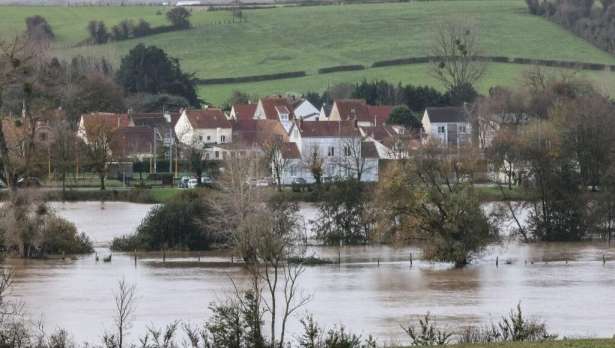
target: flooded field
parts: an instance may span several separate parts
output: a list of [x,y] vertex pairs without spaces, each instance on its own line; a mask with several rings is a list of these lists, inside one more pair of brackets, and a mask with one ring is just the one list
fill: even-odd
[[[465,325],[494,322],[520,301],[528,315],[543,318],[551,330],[562,336],[590,336],[611,337],[615,332],[615,250],[602,243],[559,243],[526,245],[511,242],[492,246],[478,261],[462,270],[452,269],[448,265],[418,261],[420,253],[417,249],[382,246],[336,248],[314,247],[308,252],[320,257],[335,259],[341,256],[342,264],[308,267],[301,281],[304,293],[312,295],[313,299],[299,314],[312,313],[323,327],[342,323],[356,333],[373,334],[382,342],[404,340],[400,326],[430,311],[441,324],[457,330]],[[161,326],[178,319],[197,324],[203,322],[209,316],[208,305],[213,301],[223,300],[232,288],[230,278],[241,280],[246,276],[239,267],[212,268],[204,266],[211,261],[230,261],[230,255],[218,252],[168,257],[165,264],[158,255],[141,256],[136,263],[131,255],[114,254],[112,263],[97,263],[92,255],[73,260],[38,261],[10,260],[17,273],[12,295],[22,300],[33,319],[43,318],[48,328],[63,327],[72,332],[78,341],[99,341],[105,329],[110,330],[112,322],[112,295],[117,281],[123,277],[136,284],[138,297],[133,334],[140,334],[148,325]],[[103,246],[115,236],[132,233],[151,206],[140,204],[83,202],[53,205],[57,212],[75,223],[80,231],[86,232],[97,244],[100,255],[109,253]],[[313,219],[316,212],[313,207],[303,206],[306,220]],[[299,331],[298,320],[293,320],[290,330],[295,334]],[[603,266],[603,255],[612,260]],[[411,268],[409,260],[411,252],[415,257]],[[494,266],[496,257],[500,260],[499,267]]]

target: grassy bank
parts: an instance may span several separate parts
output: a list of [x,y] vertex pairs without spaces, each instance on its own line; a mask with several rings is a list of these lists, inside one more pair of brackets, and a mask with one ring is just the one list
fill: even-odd
[[[194,10],[191,18],[194,28],[186,31],[167,33],[91,47],[70,48],[87,37],[85,27],[90,20],[104,20],[109,27],[125,19],[145,19],[155,26],[165,24],[166,7],[147,6],[27,7],[7,6],[0,8],[0,35],[10,35],[25,27],[24,18],[39,13],[47,18],[57,36],[54,48],[57,54],[66,57],[77,54],[105,56],[117,65],[121,56],[139,42],[157,45],[181,60],[182,65],[202,79],[243,76],[305,70],[309,75],[304,78],[254,83],[204,86],[199,92],[206,100],[219,104],[228,98],[230,91],[237,89],[260,95],[291,91],[322,90],[329,84],[340,82],[352,82],[365,78],[382,78],[395,82],[436,85],[423,66],[405,66],[321,75],[315,73],[320,68],[337,65],[356,64],[368,65],[379,60],[429,55],[431,40],[439,24],[452,18],[468,18],[478,23],[481,31],[481,43],[485,55],[565,60],[615,64],[615,58],[554,24],[528,13],[524,0],[445,0],[392,3],[316,6],[282,7],[243,11],[248,22],[232,23],[229,11]],[[525,67],[494,63],[487,77],[480,87],[483,91],[494,84],[511,84]],[[614,86],[612,74],[589,73],[593,77]]]
[[495,344],[482,344],[460,345],[452,345],[447,347],[456,348],[611,348],[615,347],[615,340],[607,339],[588,339],[586,340],[562,340],[538,343],[530,343],[526,342]]

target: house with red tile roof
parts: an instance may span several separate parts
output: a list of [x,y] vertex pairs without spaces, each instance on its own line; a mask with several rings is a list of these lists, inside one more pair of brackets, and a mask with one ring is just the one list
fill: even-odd
[[175,126],[175,133],[179,141],[184,145],[193,146],[200,148],[204,148],[209,145],[232,143],[232,126],[231,121],[227,119],[223,111],[217,108],[205,108],[207,109],[189,110],[182,110],[181,114]]
[[111,130],[132,126],[128,114],[122,113],[113,113],[95,112],[93,113],[83,114],[80,119],[77,134],[77,136],[83,140],[87,145],[90,130],[95,127],[102,126]]
[[257,108],[257,104],[252,103],[250,104],[237,104],[233,105],[229,114],[229,118],[232,120],[250,120],[254,119],[254,115]]
[[270,120],[278,120],[284,127],[288,131],[292,125],[295,118],[294,109],[294,101],[289,98],[278,96],[273,96],[271,97],[261,98],[258,102],[253,118],[263,120],[265,119]]
[[281,176],[283,184],[291,184],[294,178],[303,178],[309,183],[314,183],[315,179],[310,170],[315,158],[317,158],[325,180],[334,180],[338,178],[357,178],[363,181],[377,181],[379,157],[377,149],[373,143],[365,142],[356,120],[336,121],[324,121],[312,122],[299,120],[294,123],[290,130],[290,142],[295,144],[301,158],[297,158],[296,153],[288,154],[288,164]]
[[385,105],[375,106],[367,104],[365,100],[361,99],[340,99],[334,101],[330,112],[327,118],[332,121],[341,121],[356,120],[361,127],[367,127],[385,124],[394,106]]

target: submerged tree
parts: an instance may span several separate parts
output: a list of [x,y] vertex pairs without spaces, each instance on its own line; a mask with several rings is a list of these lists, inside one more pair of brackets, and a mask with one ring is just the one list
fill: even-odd
[[478,196],[473,187],[473,176],[476,169],[478,157],[469,148],[453,154],[435,143],[425,147],[409,161],[398,161],[399,168],[392,172],[395,176],[392,182],[382,181],[379,194],[379,205],[383,207],[384,214],[379,217],[379,227],[385,229],[384,233],[395,235],[401,239],[421,241],[424,248],[424,256],[428,259],[446,262],[453,262],[458,268],[468,264],[477,253],[481,252],[486,245],[497,239],[497,233],[493,223],[481,208]]

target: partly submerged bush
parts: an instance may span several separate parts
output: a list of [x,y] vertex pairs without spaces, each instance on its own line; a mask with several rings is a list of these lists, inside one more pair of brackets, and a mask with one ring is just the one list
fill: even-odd
[[131,251],[135,249],[146,250],[179,249],[184,250],[205,250],[214,242],[220,241],[219,235],[215,231],[215,224],[210,223],[217,212],[204,197],[202,193],[188,191],[173,199],[166,204],[154,207],[142,221],[134,235],[115,238],[112,244],[112,249],[120,251]]

